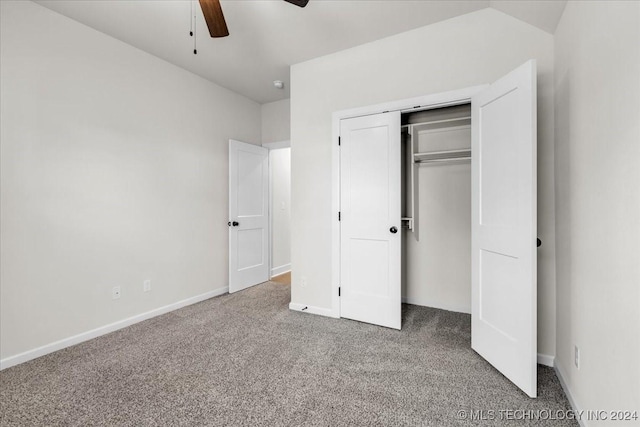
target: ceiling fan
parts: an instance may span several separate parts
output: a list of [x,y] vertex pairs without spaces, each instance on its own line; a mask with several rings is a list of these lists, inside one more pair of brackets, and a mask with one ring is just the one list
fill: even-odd
[[[215,38],[228,36],[229,32],[225,20],[219,0],[199,0],[211,37]],[[309,0],[284,0],[299,7],[305,7]]]

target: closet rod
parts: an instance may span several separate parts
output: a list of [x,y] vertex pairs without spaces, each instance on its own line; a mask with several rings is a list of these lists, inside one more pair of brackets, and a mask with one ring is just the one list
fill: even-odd
[[428,152],[414,153],[413,158],[414,163],[423,163],[427,162],[436,161],[441,162],[451,160],[467,160],[471,158],[471,149],[457,149],[459,150],[436,151]]
[[447,156],[451,157],[460,156],[471,155],[471,149],[467,148],[463,149],[459,149],[447,150],[436,151],[418,152],[414,153],[415,156],[424,156],[422,157],[431,156]]
[[449,162],[464,161],[471,160],[471,156],[467,156],[463,157],[458,157],[442,158],[434,159],[416,160],[415,163],[417,164],[436,163]]

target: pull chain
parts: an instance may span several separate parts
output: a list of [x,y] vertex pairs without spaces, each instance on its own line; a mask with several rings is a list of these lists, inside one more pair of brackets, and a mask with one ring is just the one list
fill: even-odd
[[193,5],[194,2],[192,2],[192,16],[193,28],[194,48],[193,52],[195,56],[197,53],[197,24],[196,13],[196,9]]
[[194,34],[193,29],[193,20],[194,14],[193,9],[194,9],[193,5],[193,1],[194,0],[190,1],[191,12],[190,13],[190,30],[189,34],[192,38]]

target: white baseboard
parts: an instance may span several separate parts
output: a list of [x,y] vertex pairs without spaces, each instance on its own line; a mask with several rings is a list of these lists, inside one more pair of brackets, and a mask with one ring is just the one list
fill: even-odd
[[281,266],[272,268],[271,271],[271,278],[291,271],[291,265],[290,263]]
[[402,303],[410,304],[415,305],[426,307],[435,308],[444,310],[449,311],[463,313],[467,314],[471,314],[470,308],[466,306],[458,305],[441,304],[425,303],[414,298],[402,297]]
[[546,366],[554,368],[554,360],[555,360],[554,356],[538,353],[537,356],[537,363]]
[[321,308],[317,307],[309,306],[302,304],[295,303],[291,302],[289,305],[289,310],[299,311],[307,313],[319,315],[334,318],[339,318],[332,309]]
[[[557,376],[572,408],[575,413],[582,413],[582,408],[578,405],[574,396],[570,389],[566,380],[567,377],[564,370],[557,362],[555,359],[554,364],[554,368]],[[583,418],[577,418],[578,423],[582,427],[588,427],[585,419]]]
[[8,368],[48,354],[92,339],[118,330],[134,324],[178,309],[186,306],[191,305],[228,292],[228,287],[224,287],[189,298],[143,313],[109,324],[39,347],[4,359],[0,360],[0,370]]

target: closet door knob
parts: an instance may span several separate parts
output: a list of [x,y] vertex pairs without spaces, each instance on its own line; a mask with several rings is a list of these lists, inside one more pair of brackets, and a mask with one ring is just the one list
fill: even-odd
[[390,229],[390,232],[393,234],[397,233],[398,229],[394,226],[393,225]]
[[233,221],[232,224],[232,226],[236,227],[237,226],[240,224],[236,221]]

